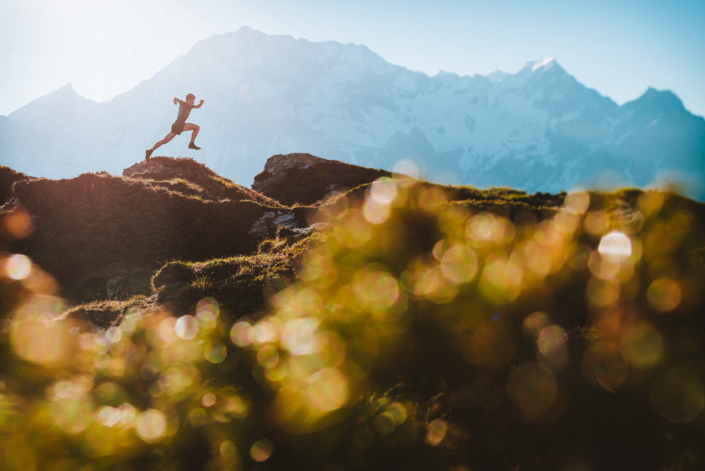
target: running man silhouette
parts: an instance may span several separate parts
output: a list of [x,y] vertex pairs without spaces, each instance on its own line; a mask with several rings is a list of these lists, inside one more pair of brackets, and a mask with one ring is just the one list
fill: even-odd
[[201,150],[194,143],[196,137],[200,129],[200,126],[186,122],[192,109],[199,109],[205,101],[201,99],[199,105],[194,105],[195,97],[191,92],[186,96],[185,102],[176,98],[173,99],[174,104],[179,104],[179,109],[178,116],[175,122],[172,124],[171,131],[165,138],[155,144],[152,149],[146,150],[146,155],[145,160],[148,162],[152,154],[156,149],[172,140],[175,136],[180,134],[185,131],[193,131],[190,143],[188,147],[190,149]]

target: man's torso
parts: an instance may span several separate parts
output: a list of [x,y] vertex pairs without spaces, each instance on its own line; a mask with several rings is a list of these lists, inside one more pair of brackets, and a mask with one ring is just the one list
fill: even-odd
[[189,116],[192,109],[193,109],[194,105],[189,105],[188,103],[179,101],[179,109],[178,116],[176,122],[185,123]]

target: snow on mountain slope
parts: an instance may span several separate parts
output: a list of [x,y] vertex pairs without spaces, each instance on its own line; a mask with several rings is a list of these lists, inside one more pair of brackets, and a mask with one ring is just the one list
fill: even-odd
[[[532,191],[556,191],[593,183],[607,171],[626,183],[645,185],[657,179],[661,171],[691,175],[702,181],[705,152],[705,121],[687,112],[673,93],[649,90],[642,97],[621,107],[579,83],[550,58],[529,63],[515,75],[497,71],[487,76],[461,76],[443,72],[433,77],[388,63],[364,46],[329,42],[317,43],[285,36],[271,36],[244,27],[237,32],[214,36],[197,44],[158,73],[107,103],[96,104],[77,95],[70,85],[47,95],[0,121],[0,163],[35,176],[66,177],[89,171],[105,170],[115,174],[144,156],[144,151],[167,134],[178,110],[170,100],[191,93],[205,100],[203,108],[193,111],[189,120],[202,126],[197,141],[204,149],[195,152],[185,148],[191,135],[183,134],[158,150],[156,155],[190,156],[240,184],[249,185],[271,155],[300,152],[388,170],[401,158],[413,158],[430,179],[451,175],[459,182],[480,186],[505,185]],[[705,188],[690,189],[699,197]]]

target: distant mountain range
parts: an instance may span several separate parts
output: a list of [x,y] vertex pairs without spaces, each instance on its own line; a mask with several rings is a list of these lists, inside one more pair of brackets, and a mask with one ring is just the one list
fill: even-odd
[[360,165],[391,170],[399,159],[413,159],[428,178],[481,186],[508,186],[529,191],[557,191],[604,182],[644,186],[664,178],[685,181],[690,195],[703,200],[705,190],[705,120],[688,112],[673,92],[650,89],[641,97],[622,106],[579,83],[551,59],[529,63],[516,74],[496,72],[486,76],[461,76],[444,72],[432,77],[388,63],[364,46],[327,42],[317,43],[285,36],[272,36],[245,27],[236,32],[215,36],[200,42],[151,78],[106,103],[96,103],[79,96],[69,84],[0,119],[0,163],[31,175],[60,178],[103,169],[115,175],[144,156],[144,151],[168,133],[178,111],[170,100],[192,93],[205,101],[203,108],[193,111],[189,120],[202,126],[197,142],[203,150],[188,150],[186,133],[159,149],[154,155],[190,156],[238,183],[249,186],[271,155],[301,152]]

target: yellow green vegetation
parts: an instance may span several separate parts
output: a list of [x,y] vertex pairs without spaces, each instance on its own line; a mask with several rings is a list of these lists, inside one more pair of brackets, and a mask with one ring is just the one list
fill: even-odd
[[57,320],[67,318],[73,321],[86,323],[86,327],[95,326],[102,329],[106,329],[121,323],[129,313],[138,313],[142,317],[147,317],[151,314],[160,311],[158,307],[154,303],[149,301],[144,295],[138,295],[122,301],[116,300],[110,300],[96,301],[72,307],[66,310],[63,315],[58,317]]
[[152,289],[157,295],[157,301],[175,314],[186,314],[202,297],[215,297],[232,319],[254,314],[262,314],[273,295],[294,281],[296,277],[295,270],[304,251],[324,237],[322,234],[311,233],[289,239],[283,238],[265,240],[260,245],[258,255],[242,256],[198,262],[172,261],[163,266],[152,278]]
[[[151,281],[160,301],[149,317],[129,308],[122,323],[100,332],[73,334],[70,321],[52,321],[64,310],[60,300],[44,293],[38,269],[22,254],[3,259],[5,283],[21,293],[0,346],[0,459],[7,470],[165,470],[232,469],[333,470],[700,469],[704,463],[705,423],[705,320],[703,316],[705,224],[704,206],[673,194],[659,192],[573,193],[561,196],[559,205],[494,197],[456,202],[445,189],[408,180],[380,179],[357,198],[341,198],[321,207],[319,218],[331,224],[331,230],[308,238],[269,241],[257,255],[198,263],[170,262]],[[256,308],[237,310],[255,280],[262,297]]]

